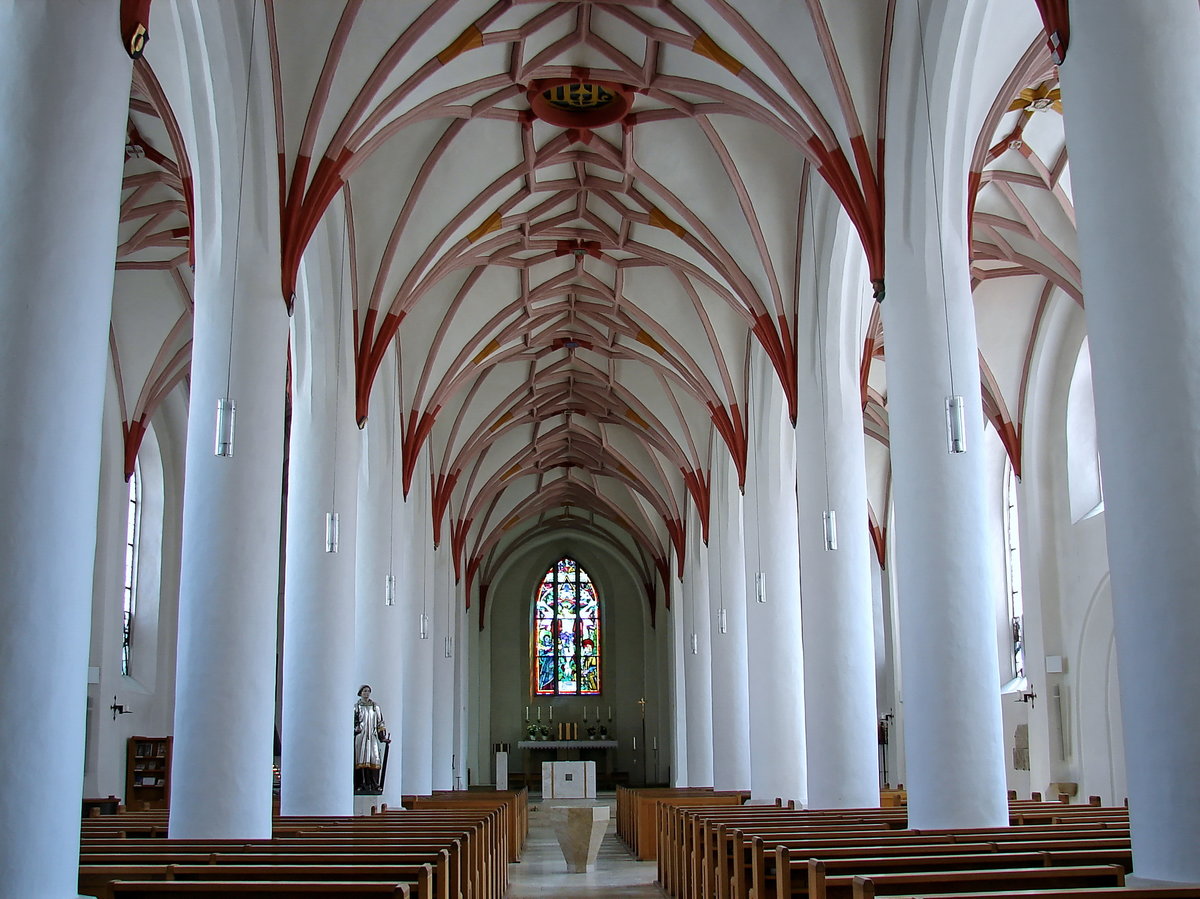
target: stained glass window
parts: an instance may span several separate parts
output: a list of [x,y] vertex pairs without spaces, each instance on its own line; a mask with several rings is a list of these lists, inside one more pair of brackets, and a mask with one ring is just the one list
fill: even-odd
[[564,557],[554,564],[545,574],[535,593],[532,666],[534,692],[539,695],[570,694],[598,694],[600,690],[600,624],[598,595],[590,577],[572,558]]

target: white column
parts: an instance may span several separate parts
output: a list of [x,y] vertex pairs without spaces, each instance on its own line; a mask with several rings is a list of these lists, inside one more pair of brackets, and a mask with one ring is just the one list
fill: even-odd
[[683,583],[677,576],[678,570],[676,553],[672,550],[670,562],[670,580],[668,588],[671,592],[671,607],[660,615],[660,626],[667,625],[669,629],[670,663],[668,685],[672,740],[670,761],[670,785],[674,787],[689,786],[686,681],[684,656],[688,651],[688,635],[684,614],[685,597]]
[[[829,204],[820,219],[828,227],[804,242],[821,248],[816,269],[821,289],[806,301],[821,304],[813,313],[810,349],[800,355],[810,363],[799,373],[800,425],[797,429],[798,481],[803,597],[806,731],[810,806],[814,808],[859,808],[879,805],[873,605],[864,437],[858,378],[862,340],[858,330],[867,279],[860,247],[838,206]],[[827,549],[825,513],[832,512],[836,550]]]
[[[266,40],[255,43],[255,75],[248,102],[244,79],[206,80],[196,59],[191,88],[197,114],[195,310],[181,564],[174,756],[170,835],[183,838],[266,838],[271,832],[284,398],[289,323],[279,286],[278,179],[267,133],[274,134]],[[211,8],[203,33],[220,39],[239,69],[249,52],[252,9]],[[236,402],[233,456],[214,455],[217,404],[225,396]],[[246,120],[252,133],[242,140]]]
[[[1134,855],[1138,877],[1177,881],[1200,881],[1200,784],[1195,775],[1196,746],[1200,741],[1200,612],[1195,589],[1195,535],[1200,527],[1200,407],[1196,404],[1200,373],[1195,347],[1200,336],[1200,243],[1200,195],[1195,178],[1195,149],[1200,143],[1200,107],[1194,89],[1200,81],[1200,14],[1189,0],[1163,0],[1150,4],[1099,1],[1071,4],[1071,42],[1061,71],[1081,255],[1103,477]],[[1120,128],[1112,128],[1114,110],[1121,110]]]
[[[464,790],[468,788],[472,730],[469,708],[471,697],[471,657],[470,610],[465,609],[464,594],[465,580],[455,585],[455,623],[456,631],[454,645],[455,683],[454,764],[453,768],[454,790]],[[485,772],[475,771],[475,779],[490,780]]]
[[737,481],[736,468],[727,454],[721,454],[713,469],[709,558],[709,579],[712,667],[712,715],[718,725],[713,728],[713,786],[719,790],[745,790],[751,787],[749,664],[747,642],[746,575],[743,533],[743,500]]
[[[401,597],[405,610],[403,670],[404,696],[404,746],[403,789],[406,794],[428,795],[432,790],[433,658],[435,647],[432,599],[430,585],[434,577],[433,554],[430,534],[429,471],[423,457],[416,467],[411,491],[401,510],[401,518],[412,561]],[[420,619],[423,612],[429,616],[426,640],[420,637]]]
[[[7,796],[0,809],[0,894],[63,898],[77,895],[79,812],[84,760],[84,725],[102,415],[130,67],[116,31],[116,0],[86,4],[55,0],[7,5],[0,49],[5,85],[0,102],[5,127],[0,138],[5,163],[0,177],[0,207],[6,228],[0,246],[0,402],[5,412],[0,448],[6,463],[0,477],[0,505],[8,518],[0,548],[0,758]],[[30,709],[40,702],[53,704],[53,730],[31,725]]]
[[[374,801],[394,806],[399,805],[402,789],[404,715],[403,634],[405,615],[402,600],[408,560],[400,516],[400,453],[397,444],[394,382],[381,376],[374,386],[367,423],[362,433],[358,488],[359,499],[355,586],[354,685],[342,699],[342,736],[352,744],[351,713],[356,691],[364,684],[372,686],[372,696],[381,706],[387,730],[392,734],[383,794]],[[396,577],[396,605],[386,606],[386,579],[389,572]],[[394,356],[390,350],[380,371],[394,371]],[[353,761],[349,765],[352,777]]]
[[[750,707],[753,800],[767,803],[777,798],[807,805],[803,656],[795,472],[795,432],[787,418],[779,381],[761,354],[756,352],[748,488],[754,495],[746,504],[745,532],[750,686],[755,700]],[[756,581],[761,581],[763,589],[756,592]]]
[[453,790],[453,758],[455,751],[454,729],[456,697],[455,632],[455,592],[453,584],[453,570],[447,525],[441,546],[434,553],[433,595],[430,605],[431,626],[434,643],[432,654],[433,667],[432,692],[433,713],[432,748],[432,785],[434,790]]
[[681,611],[685,629],[683,664],[687,710],[687,732],[688,785],[693,786],[712,786],[714,782],[713,743],[714,726],[711,657],[711,632],[708,609],[709,578],[708,565],[708,549],[702,539],[699,517],[693,505],[689,503],[686,570],[683,591],[684,607]]
[[[930,178],[931,155],[913,5],[903,5],[897,27],[912,38],[893,58],[888,114],[905,138],[889,141],[885,158],[887,200],[887,298],[883,301],[894,506],[895,560],[903,673],[909,825],[918,828],[1001,826],[1008,823],[994,610],[1004,583],[988,544],[990,533],[985,499],[984,440],[977,343],[966,250],[966,153],[947,124],[948,101],[936,91],[931,101],[938,180]],[[948,453],[946,397],[961,394],[965,408],[966,453]],[[934,53],[946,42],[935,29],[954,27],[937,18],[926,37],[930,84],[936,88],[947,80]],[[951,18],[955,9],[943,5],[944,18]]]
[[[334,279],[320,277],[324,267],[305,258],[293,326],[293,394],[288,489],[282,683],[281,813],[285,815],[348,815],[353,813],[353,746],[348,723],[355,690],[355,556],[359,434],[354,418],[353,362],[351,357],[349,307],[338,309],[331,298],[347,296]],[[337,551],[328,551],[326,517],[337,513]],[[323,241],[319,249],[340,245],[340,241]],[[382,587],[378,587],[375,600],[382,605]]]

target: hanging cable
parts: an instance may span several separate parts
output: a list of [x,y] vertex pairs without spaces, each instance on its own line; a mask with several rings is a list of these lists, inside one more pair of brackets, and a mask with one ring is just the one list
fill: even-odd
[[937,233],[947,358],[951,393],[945,399],[945,407],[948,453],[959,454],[966,452],[964,405],[963,397],[956,390],[948,308],[948,290],[946,280],[942,214],[931,117],[931,102],[927,72],[924,36],[925,23],[922,17],[920,0],[915,0],[921,71],[929,146],[929,156]]
[[214,454],[219,457],[232,457],[234,453],[234,442],[236,402],[231,396],[231,377],[240,254],[240,239],[245,173],[245,161],[247,144],[250,98],[254,57],[257,20],[257,3],[253,7],[247,68],[242,140],[239,173],[238,203],[235,226],[235,246],[232,279],[226,382],[224,395],[217,400]]
[[326,553],[337,553],[339,549],[339,514],[337,510],[338,455],[340,426],[340,391],[342,359],[342,311],[345,301],[346,258],[348,250],[348,216],[344,213],[341,255],[338,288],[338,302],[335,310],[334,331],[335,404],[334,408],[331,499],[331,509],[326,514]]
[[811,261],[813,273],[813,298],[816,321],[817,345],[816,350],[821,411],[821,432],[824,468],[825,506],[822,516],[824,549],[831,552],[837,549],[837,536],[836,513],[832,506],[830,485],[827,424],[828,414],[828,396],[825,363],[825,343],[821,315],[821,304],[816,239],[815,219],[813,209],[813,198],[808,189],[811,185],[809,178],[811,169],[806,169],[806,198],[805,202],[809,225],[809,232],[812,243]]

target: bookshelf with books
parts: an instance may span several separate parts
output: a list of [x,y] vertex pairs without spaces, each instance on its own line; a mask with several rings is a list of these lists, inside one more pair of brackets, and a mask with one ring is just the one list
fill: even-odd
[[131,810],[169,808],[172,746],[172,736],[158,737],[132,736],[128,739],[125,805]]

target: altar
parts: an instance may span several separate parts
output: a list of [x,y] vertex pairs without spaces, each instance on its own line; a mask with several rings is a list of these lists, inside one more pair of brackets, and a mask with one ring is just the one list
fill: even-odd
[[522,768],[526,785],[531,787],[539,779],[542,762],[585,761],[596,761],[596,772],[607,782],[611,783],[615,751],[620,744],[615,740],[535,740],[518,742],[517,746],[522,754]]
[[593,799],[597,798],[596,765],[595,761],[544,761],[541,766],[542,799]]

